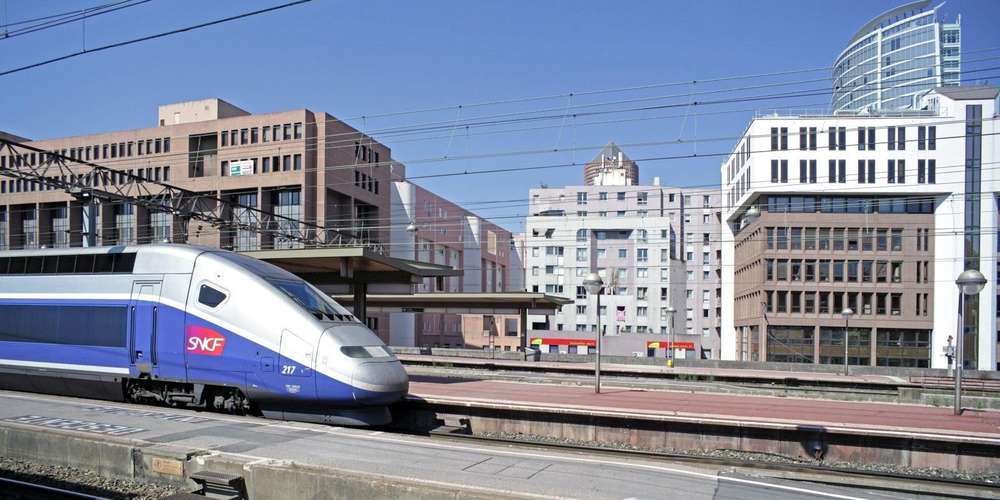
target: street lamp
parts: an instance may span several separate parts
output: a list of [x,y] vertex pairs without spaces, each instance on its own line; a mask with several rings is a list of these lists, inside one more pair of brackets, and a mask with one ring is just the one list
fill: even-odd
[[668,358],[667,363],[667,367],[673,367],[674,351],[675,345],[674,324],[673,320],[676,309],[669,305],[666,309],[668,319],[669,337],[667,355]]
[[413,260],[417,260],[420,254],[417,248],[417,232],[420,228],[417,227],[417,222],[411,219],[409,224],[406,225],[406,232],[407,232],[413,235]]
[[845,320],[844,343],[845,344],[844,351],[844,374],[845,376],[849,375],[849,368],[848,359],[849,353],[848,349],[849,345],[849,319],[855,313],[849,306],[840,311]]
[[584,279],[583,284],[588,294],[592,295],[596,295],[596,311],[597,319],[596,323],[597,327],[596,346],[595,379],[595,393],[600,393],[601,332],[600,301],[600,293],[603,287],[604,283],[599,274],[595,272],[592,272]]
[[959,289],[959,303],[958,326],[956,345],[954,415],[961,415],[961,386],[962,372],[964,365],[964,321],[965,295],[971,296],[978,295],[984,288],[987,280],[982,273],[974,269],[968,269],[961,273],[955,282]]

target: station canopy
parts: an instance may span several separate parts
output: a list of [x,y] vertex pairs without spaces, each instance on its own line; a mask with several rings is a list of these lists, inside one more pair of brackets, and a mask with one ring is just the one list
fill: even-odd
[[[498,292],[464,293],[435,292],[431,293],[399,294],[370,294],[367,298],[369,312],[418,312],[460,314],[515,314],[523,312],[530,314],[551,314],[562,306],[572,303],[572,299],[540,293],[526,292]],[[347,301],[351,297],[334,295],[333,299]]]
[[332,248],[314,248],[250,251],[243,254],[275,265],[296,275],[329,293],[352,293],[356,285],[365,285],[367,293],[407,293],[412,285],[421,283],[425,278],[441,278],[461,275],[463,271],[447,266],[385,256],[365,247],[336,247]]

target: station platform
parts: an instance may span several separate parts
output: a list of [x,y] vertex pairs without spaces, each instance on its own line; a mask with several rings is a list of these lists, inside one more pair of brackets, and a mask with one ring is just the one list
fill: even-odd
[[939,442],[974,443],[993,447],[1000,446],[1000,411],[966,409],[962,416],[954,416],[951,408],[904,404],[857,402],[691,392],[629,389],[604,386],[601,394],[595,394],[593,387],[484,380],[467,380],[431,377],[411,377],[410,398],[431,404],[476,407],[545,413],[569,414],[623,418],[634,421],[681,422],[736,427],[753,427],[801,431],[806,429],[848,435],[922,438]]
[[[602,371],[608,373],[643,376],[698,377],[705,378],[751,380],[766,382],[784,383],[790,379],[803,383],[869,386],[874,387],[881,386],[894,388],[919,385],[905,377],[875,374],[858,374],[844,375],[840,373],[805,371],[785,371],[738,368],[696,367],[668,367],[664,365],[609,363],[602,363]],[[510,370],[518,370],[592,373],[594,368],[593,362],[572,362],[528,361],[479,357],[432,355],[411,354],[395,349],[397,357],[405,364],[442,365],[473,368],[500,368]]]
[[346,428],[146,406],[4,391],[0,391],[0,456],[92,471],[107,477],[127,477],[193,487],[192,476],[207,473],[240,478],[250,499],[259,500],[298,498],[399,498],[528,499],[584,498],[588,499],[663,498],[681,490],[690,499],[735,498],[755,499],[828,498],[866,498],[871,493],[851,485],[835,485],[745,476],[723,467],[677,464],[640,457],[623,458],[585,452],[517,448],[502,444],[451,441],[445,438],[397,434],[374,429]]

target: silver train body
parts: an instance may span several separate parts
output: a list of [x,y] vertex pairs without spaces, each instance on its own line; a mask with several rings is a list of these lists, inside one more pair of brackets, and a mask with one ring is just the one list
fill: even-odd
[[22,390],[136,401],[156,401],[178,405],[199,405],[241,413],[261,413],[266,417],[352,425],[377,425],[389,422],[388,405],[401,399],[408,390],[408,378],[401,364],[376,335],[332,299],[294,275],[261,261],[226,251],[182,245],[147,245],[132,247],[79,248],[0,252],[0,386]]

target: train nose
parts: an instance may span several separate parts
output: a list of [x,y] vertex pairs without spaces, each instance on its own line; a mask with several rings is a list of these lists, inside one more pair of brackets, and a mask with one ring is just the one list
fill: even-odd
[[374,403],[386,403],[396,401],[404,397],[408,390],[408,376],[402,364],[397,360],[389,361],[373,361],[360,363],[354,369],[352,375],[352,386],[356,388],[362,387],[368,390],[355,390],[355,400]]

